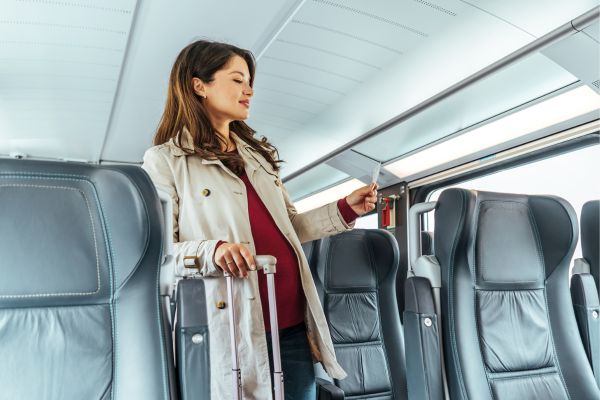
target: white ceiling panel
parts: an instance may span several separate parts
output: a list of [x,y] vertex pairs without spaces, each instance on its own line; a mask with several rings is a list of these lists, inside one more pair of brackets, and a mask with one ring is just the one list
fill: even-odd
[[347,96],[334,104],[298,132],[301,136],[309,138],[319,144],[317,152],[301,153],[293,150],[295,144],[292,138],[280,143],[281,154],[289,160],[282,175],[288,174],[332,151],[351,140],[440,92],[531,41],[530,36],[488,14],[463,4],[454,8],[461,18],[446,26],[444,30],[430,37],[421,46],[417,46],[362,84],[357,86],[351,96]]
[[[307,138],[319,145],[319,150],[339,145],[333,132],[315,137],[312,132],[306,132],[305,128],[321,121],[336,105],[354,97],[357,89],[377,76],[392,65],[399,64],[411,49],[426,46],[432,35],[436,34],[457,22],[457,15],[472,8],[454,0],[443,5],[422,1],[378,1],[374,2],[310,0],[305,2],[280,33],[260,59],[256,77],[255,98],[248,123],[267,137],[277,138],[274,144],[282,146],[282,156],[304,158],[306,154],[284,150],[288,143],[297,150],[298,137]],[[284,102],[285,107],[272,104]],[[368,110],[364,109],[360,112],[367,116]],[[359,130],[365,126],[356,126]]]
[[[328,107],[351,95],[353,90],[379,73],[386,67],[400,59],[406,51],[425,42],[432,32],[438,32],[455,19],[457,12],[427,2],[417,1],[408,2],[386,1],[371,2],[307,0],[285,27],[260,59],[257,75],[255,101],[258,113],[252,113],[248,123],[254,126],[270,113],[277,117],[294,118],[292,125],[300,121],[305,124],[313,120]],[[298,111],[292,115],[262,100],[272,98],[274,93],[279,93],[278,101],[284,101],[287,106]],[[271,133],[278,128],[264,126]],[[460,2],[454,2],[454,6],[465,8]]]
[[[598,0],[510,0],[506,1],[476,0],[284,0],[198,2],[193,0],[170,1],[99,0],[45,1],[35,0],[3,0],[0,18],[0,154],[20,151],[35,156],[138,163],[151,142],[164,105],[170,68],[178,52],[197,37],[228,42],[253,50],[259,57],[249,124],[277,147],[286,162],[282,176],[297,170],[451,86],[598,4]],[[488,88],[490,95],[457,102],[428,115],[444,124],[438,135],[489,116],[506,106],[523,101],[546,88],[570,80],[559,73],[542,84],[550,70],[542,70],[528,92],[516,81]],[[432,132],[427,122],[415,116],[410,132],[398,134],[392,147],[362,149],[383,158],[392,157],[437,136],[414,137],[416,131]],[[331,174],[316,174],[315,181],[329,182]],[[514,97],[504,96],[506,87],[514,88]],[[585,33],[597,38],[596,31],[589,27]],[[519,83],[527,89],[529,81]]]
[[[129,48],[129,55],[124,66],[122,81],[107,138],[102,155],[103,160],[141,162],[144,151],[152,145],[152,139],[163,109],[169,74],[175,58],[181,49],[196,39],[202,38],[227,42],[253,50],[257,55],[298,5],[299,0],[263,0],[249,1],[227,0],[200,2],[194,0],[156,1],[142,1],[138,7],[135,27]],[[268,123],[287,126],[288,122],[279,118],[268,118]],[[263,114],[252,104],[251,114]],[[257,82],[269,77],[257,75]],[[303,95],[302,90],[298,90],[299,95]]]
[[[322,98],[325,96],[332,98],[345,94],[360,81],[342,72],[336,72],[303,65],[293,62],[284,62],[282,58],[266,58],[261,62],[260,69],[260,84],[276,88],[287,87],[288,83],[290,88],[306,89],[308,94]],[[259,97],[257,93],[256,98]]]
[[492,15],[508,24],[512,25],[516,28],[520,29],[534,37],[539,37],[564,24],[595,7],[600,5],[599,0],[504,0],[500,1],[496,0],[461,0],[463,3],[468,4]]
[[[278,144],[282,154],[288,161],[282,176],[295,171],[387,121],[533,41],[535,36],[503,17],[498,16],[476,4],[463,1],[440,1],[434,2],[407,1],[394,3],[396,8],[408,4],[425,6],[431,10],[438,6],[455,14],[433,33],[429,33],[423,18],[412,24],[420,30],[428,33],[427,37],[392,63],[356,87],[352,93],[339,100],[305,126],[294,136]],[[535,12],[531,3],[510,2],[512,15],[535,15],[539,32],[544,34],[591,8],[589,0],[573,1],[567,5],[550,0],[535,2]],[[378,142],[377,153],[384,159],[423,140],[414,132],[396,137],[388,149],[386,140]],[[459,113],[466,121],[453,121],[458,125],[469,120],[476,120],[477,109],[489,111],[504,104],[501,100],[497,105],[486,107],[486,97],[475,97],[469,100],[473,102],[473,117],[466,110]],[[549,66],[550,71],[559,72],[555,75],[549,71],[540,70],[540,79],[551,75],[556,79],[553,83],[572,82],[574,78],[557,66]],[[314,152],[297,152],[294,138],[299,136],[306,138],[317,145]],[[504,95],[501,83],[488,96],[490,104]],[[444,114],[428,113],[431,118],[443,121],[453,118]],[[527,94],[518,90],[513,101],[526,99]],[[539,93],[540,87],[533,84],[531,94]],[[517,84],[526,86],[530,83],[524,79]],[[397,10],[384,15],[402,15]],[[415,124],[423,124],[415,116]],[[435,134],[427,139],[435,140]]]
[[595,22],[597,23],[592,24],[583,30],[586,34],[597,42],[600,43],[600,22]]
[[[319,86],[310,81],[306,82],[300,82],[284,78],[282,73],[281,77],[261,75],[256,84],[255,91],[255,97],[252,99],[259,104],[262,97],[266,100],[276,98],[284,98],[286,103],[293,107],[321,112],[325,107],[343,97],[344,93],[333,90],[328,87]],[[309,103],[311,108],[306,108]],[[262,70],[256,73],[261,74]],[[252,116],[252,108],[250,111]]]
[[3,2],[0,20],[0,153],[20,152],[35,157],[65,158],[98,161],[119,79],[120,67],[124,56],[136,5],[136,1],[74,1],[66,2],[21,0]]
[[[381,21],[388,25],[396,26],[400,30],[413,34],[412,37],[425,37],[432,36],[438,32],[445,30],[448,25],[454,23],[456,19],[462,18],[462,14],[465,7],[459,0],[437,0],[433,1],[417,0],[408,0],[400,1],[390,0],[365,2],[361,0],[349,0],[336,2],[361,11],[359,12],[374,21]],[[413,46],[415,42],[409,39],[405,44],[407,49]],[[403,40],[400,36],[394,35],[388,40]]]
[[[334,66],[359,79],[366,74],[370,74],[386,65],[398,56],[402,55],[407,49],[401,47],[400,43],[393,43],[389,45],[383,43],[374,36],[372,31],[360,32],[355,28],[349,27],[338,27],[332,28],[330,24],[323,25],[310,21],[307,16],[305,20],[293,19],[281,33],[275,43],[280,43],[286,45],[279,48],[279,53],[285,52],[285,56],[301,62],[315,63],[323,68]],[[306,58],[297,53],[298,48],[312,50],[308,55],[319,56]],[[271,47],[269,51],[275,51]]]

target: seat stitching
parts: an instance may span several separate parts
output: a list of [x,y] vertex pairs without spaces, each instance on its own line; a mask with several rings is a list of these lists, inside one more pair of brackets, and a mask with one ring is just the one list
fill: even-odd
[[[546,367],[550,370],[546,371],[538,372],[525,375],[511,376],[494,377],[493,380],[502,381],[500,380],[505,380],[522,379],[540,376],[557,374],[558,371],[557,371],[555,367]],[[516,371],[511,371],[514,372]]]
[[[94,245],[96,261],[96,267],[97,287],[95,291],[85,292],[68,292],[46,293],[39,293],[16,295],[0,295],[0,298],[14,299],[21,298],[35,298],[46,297],[69,296],[86,296],[99,293],[101,288],[99,258],[98,251],[98,247],[95,227],[91,210],[87,196],[82,190],[76,188],[57,186],[37,185],[15,184],[3,184],[5,185],[0,185],[0,187],[26,187],[50,189],[72,190],[80,193],[85,201],[89,216],[94,240]],[[26,176],[29,178],[38,178],[35,176]],[[85,179],[80,181],[88,183]]]
[[19,173],[1,174],[0,172],[0,177],[7,178],[12,178],[16,177],[26,179],[37,179],[41,178],[53,180],[72,181],[83,181],[87,183],[91,186],[94,197],[100,212],[100,219],[102,223],[103,232],[109,265],[111,320],[112,329],[111,334],[113,341],[113,349],[112,353],[113,363],[113,384],[111,388],[111,398],[115,398],[117,382],[116,378],[117,362],[117,352],[115,351],[118,340],[118,335],[116,329],[116,304],[114,301],[114,250],[112,244],[112,237],[110,231],[110,227],[107,223],[108,220],[105,215],[103,210],[102,203],[98,195],[95,185],[85,176],[70,174],[40,174],[32,175],[28,173]]

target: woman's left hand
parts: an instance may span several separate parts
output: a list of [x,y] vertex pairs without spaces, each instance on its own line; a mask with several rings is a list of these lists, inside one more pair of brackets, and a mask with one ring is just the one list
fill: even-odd
[[374,183],[365,186],[354,191],[345,198],[347,202],[354,212],[360,216],[375,209],[377,200],[377,189],[378,185]]

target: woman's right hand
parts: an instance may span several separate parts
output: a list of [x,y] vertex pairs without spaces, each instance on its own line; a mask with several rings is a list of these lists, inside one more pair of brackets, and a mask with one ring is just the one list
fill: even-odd
[[229,273],[233,276],[244,278],[248,276],[248,270],[256,270],[256,267],[253,255],[245,245],[241,244],[224,242],[220,244],[216,250],[214,256],[215,264],[221,268],[225,273]]

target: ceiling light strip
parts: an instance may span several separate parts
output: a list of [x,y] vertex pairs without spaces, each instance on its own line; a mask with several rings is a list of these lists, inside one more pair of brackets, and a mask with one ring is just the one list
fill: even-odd
[[518,140],[546,129],[550,129],[559,124],[582,116],[600,109],[600,96],[587,86],[579,87],[528,105],[524,108],[487,122],[476,127],[439,141],[401,157],[395,161],[386,164],[385,168],[401,179],[406,179],[433,168],[438,168],[466,157],[472,157],[483,151],[493,152],[495,147]]
[[409,182],[408,186],[411,189],[426,185],[467,173],[488,167],[498,163],[502,162],[561,143],[578,138],[600,130],[600,120],[596,120],[586,124],[576,127],[567,130],[520,146],[497,153],[491,157],[477,160],[443,171],[415,181]]

